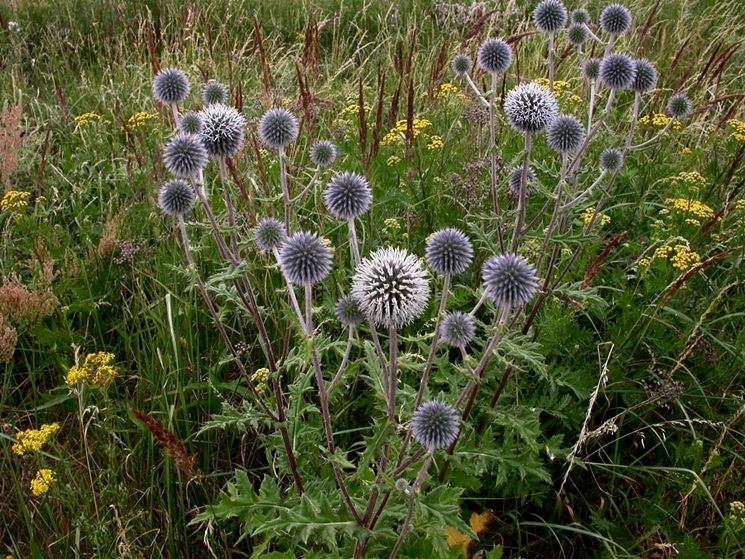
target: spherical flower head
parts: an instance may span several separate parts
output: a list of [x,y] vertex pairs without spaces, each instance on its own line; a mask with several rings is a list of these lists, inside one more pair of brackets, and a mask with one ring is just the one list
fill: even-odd
[[318,140],[312,147],[310,153],[310,159],[312,163],[318,167],[323,168],[327,167],[333,164],[337,156],[337,150],[335,145],[331,141],[325,140]]
[[607,172],[616,172],[622,167],[624,160],[623,154],[620,150],[613,148],[606,148],[601,154],[599,160],[600,168]]
[[202,87],[202,100],[204,105],[219,104],[226,104],[228,100],[228,88],[223,84],[215,80],[210,80]]
[[583,44],[588,39],[589,35],[587,28],[585,24],[580,24],[574,23],[568,27],[566,32],[567,38],[571,44],[575,46],[579,46]]
[[511,64],[513,55],[511,47],[504,41],[500,39],[488,39],[480,47],[477,54],[477,61],[481,69],[488,73],[495,74],[504,73]]
[[327,240],[311,232],[300,231],[289,237],[282,246],[279,253],[279,265],[284,275],[290,283],[300,285],[309,285],[320,283],[331,271],[333,253]]
[[201,139],[210,156],[217,159],[231,157],[236,154],[243,144],[246,121],[242,114],[232,107],[222,104],[213,104],[205,107],[199,114],[202,121]]
[[349,172],[343,172],[334,176],[325,189],[323,197],[325,206],[334,217],[341,220],[352,220],[364,214],[370,207],[372,200],[372,193],[368,181],[361,175]]
[[257,245],[262,252],[270,252],[276,249],[279,249],[286,239],[285,225],[277,219],[271,218],[262,218],[256,225],[254,232],[254,239]]
[[411,425],[412,436],[429,452],[450,446],[457,438],[460,427],[460,418],[455,408],[446,403],[435,400],[422,403],[412,416]]
[[504,103],[504,108],[511,126],[518,132],[535,133],[545,129],[558,114],[558,104],[553,93],[532,82],[526,84],[518,85],[509,92]]
[[683,93],[674,93],[669,100],[667,108],[670,115],[675,118],[683,118],[689,115],[692,109],[692,105],[688,96]]
[[616,35],[620,35],[625,33],[630,29],[632,20],[631,12],[624,6],[620,4],[610,4],[603,9],[600,15],[600,26],[605,33]]
[[362,322],[365,318],[356,299],[351,295],[345,295],[337,300],[334,310],[334,313],[338,321],[345,326],[356,326]]
[[179,133],[170,139],[166,145],[163,152],[163,159],[166,167],[174,176],[182,178],[188,178],[196,176],[206,166],[208,159],[208,154],[199,136],[188,134]]
[[552,121],[547,130],[547,140],[550,148],[558,153],[563,154],[574,152],[579,148],[585,136],[585,132],[583,124],[575,117],[570,115],[561,115]]
[[575,24],[584,24],[586,25],[590,23],[590,14],[586,9],[582,8],[577,9],[573,10],[570,16],[570,21]]
[[538,279],[536,269],[521,256],[516,254],[502,254],[490,258],[484,263],[482,271],[482,279],[486,294],[498,307],[508,309],[526,304],[531,299],[538,289]]
[[582,74],[584,78],[588,81],[592,81],[598,79],[600,71],[600,60],[595,58],[591,58],[584,61],[582,65]]
[[180,179],[169,181],[162,185],[158,193],[158,205],[163,212],[171,216],[183,216],[192,210],[196,199],[195,193],[192,187],[186,182]]
[[154,78],[152,86],[153,95],[157,101],[163,104],[175,104],[183,102],[189,94],[190,88],[189,80],[183,72],[175,68],[165,68],[158,72]]
[[[508,191],[511,196],[516,198],[519,196],[521,185],[523,166],[520,165],[513,168],[510,172],[508,179]],[[533,191],[533,186],[537,181],[537,177],[532,168],[528,167],[527,173],[526,190],[526,194],[531,194]]]
[[658,76],[656,69],[650,61],[645,59],[639,59],[634,62],[635,68],[635,72],[633,81],[630,88],[635,92],[644,93],[653,89],[656,84]]
[[200,115],[192,110],[181,115],[178,124],[178,130],[185,134],[200,134],[202,129],[202,123]]
[[632,85],[635,73],[635,65],[633,59],[627,55],[622,53],[611,53],[603,58],[600,63],[599,72],[600,79],[605,85],[611,89],[628,89]]
[[533,20],[536,26],[540,31],[548,33],[554,33],[560,30],[566,25],[568,18],[568,13],[563,3],[557,0],[542,0],[536,7],[533,12]]
[[258,128],[259,138],[262,143],[266,146],[273,149],[278,149],[283,148],[296,140],[299,133],[299,124],[297,118],[288,110],[281,108],[276,108],[266,111],[259,122]]
[[472,68],[473,64],[471,59],[467,54],[459,53],[452,59],[451,64],[451,68],[454,73],[459,76],[464,76],[470,72]]
[[450,276],[460,274],[468,268],[473,258],[473,249],[469,238],[460,230],[453,228],[445,228],[430,235],[426,243],[425,257],[430,268],[437,274]]
[[462,348],[469,344],[475,338],[475,321],[471,315],[460,311],[454,311],[447,314],[443,319],[441,325],[441,335],[444,343],[451,347]]
[[403,249],[386,247],[377,250],[364,259],[357,268],[352,283],[352,296],[357,300],[364,315],[376,325],[392,328],[400,328],[410,323],[422,314],[429,300],[430,292],[428,277],[420,259]]

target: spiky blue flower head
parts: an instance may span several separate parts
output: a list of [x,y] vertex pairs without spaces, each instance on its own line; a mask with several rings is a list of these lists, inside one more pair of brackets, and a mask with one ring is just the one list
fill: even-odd
[[324,203],[329,212],[336,218],[342,220],[351,220],[363,215],[370,207],[372,200],[372,193],[368,181],[361,175],[349,172],[343,172],[334,176],[328,184],[323,195]]
[[412,436],[429,452],[450,446],[457,438],[460,428],[460,418],[455,408],[446,403],[436,400],[422,403],[412,416],[411,425]]
[[644,93],[653,89],[656,84],[658,76],[656,69],[650,61],[646,59],[640,59],[634,61],[635,67],[635,73],[631,88],[634,92]]
[[605,85],[611,89],[627,89],[632,85],[635,73],[635,67],[634,60],[626,54],[620,53],[611,53],[603,58],[600,63],[599,72],[600,79]]
[[213,104],[205,107],[199,114],[202,121],[201,139],[210,156],[217,159],[231,157],[237,153],[243,144],[246,122],[242,114],[232,107],[222,104]]
[[470,72],[472,68],[473,64],[471,59],[468,55],[461,53],[455,55],[451,62],[451,68],[453,72],[457,75],[462,77]]
[[226,104],[228,100],[228,90],[227,86],[215,80],[210,80],[202,87],[202,100],[204,105],[219,104]]
[[533,12],[533,20],[536,26],[540,31],[548,33],[553,33],[558,31],[566,25],[568,18],[568,13],[563,3],[558,0],[542,0],[536,7]]
[[601,169],[607,172],[616,172],[622,167],[624,160],[624,155],[620,150],[613,148],[607,148],[600,154],[599,163]]
[[468,268],[473,258],[473,249],[469,238],[461,231],[455,228],[445,228],[434,233],[427,238],[425,257],[430,268],[437,274],[450,276],[460,274]]
[[152,89],[155,99],[162,104],[175,104],[180,103],[185,100],[189,93],[190,89],[190,84],[188,79],[182,71],[175,68],[165,68],[158,72],[153,80]]
[[507,94],[504,105],[505,112],[512,127],[518,132],[535,133],[544,129],[558,114],[558,104],[552,92],[531,81],[530,83],[518,85]]
[[575,24],[589,24],[591,19],[589,12],[583,8],[579,8],[572,11],[570,17],[571,22]]
[[338,299],[335,305],[334,313],[338,321],[345,326],[355,326],[361,323],[365,318],[358,303],[352,295],[345,295]]
[[585,136],[585,132],[583,124],[575,117],[571,115],[561,115],[552,121],[547,130],[547,141],[551,149],[560,154],[575,152],[580,146]]
[[469,344],[475,338],[475,322],[473,318],[470,314],[459,311],[454,311],[447,314],[443,319],[441,325],[441,335],[444,343],[451,347],[461,348]]
[[279,250],[279,262],[280,268],[287,279],[290,283],[300,285],[310,285],[318,283],[324,280],[331,270],[333,254],[329,241],[311,232],[300,231],[287,238]]
[[598,79],[600,71],[600,60],[595,58],[591,58],[584,61],[582,65],[582,74],[585,80],[592,81]]
[[667,110],[670,115],[676,118],[683,118],[691,114],[692,106],[690,99],[683,93],[674,93],[668,101]]
[[526,304],[531,299],[538,289],[538,279],[536,269],[521,256],[516,254],[508,253],[490,257],[484,264],[482,270],[482,278],[486,295],[499,307],[508,309]]
[[266,111],[260,120],[258,126],[259,140],[266,146],[273,149],[278,149],[283,148],[296,140],[299,133],[299,124],[297,118],[288,110],[281,108],[277,108]]
[[158,193],[158,205],[163,212],[171,216],[182,216],[192,210],[195,202],[196,196],[192,187],[186,182],[180,179],[176,179],[167,182],[162,185]]
[[[508,179],[508,191],[510,195],[515,198],[519,196],[522,178],[523,166],[520,165],[513,168],[510,172]],[[527,173],[526,190],[526,194],[532,194],[534,185],[537,181],[537,177],[532,168],[528,167]]]
[[337,150],[335,145],[331,141],[325,140],[319,140],[311,146],[310,155],[310,159],[312,163],[318,167],[323,168],[330,166],[335,160],[337,156]]
[[352,295],[357,301],[363,314],[376,325],[392,328],[400,328],[408,324],[420,316],[426,307],[430,294],[428,277],[420,259],[404,249],[385,247],[375,251],[362,261],[356,270],[352,284]]
[[568,27],[566,32],[567,38],[572,45],[577,46],[581,46],[588,39],[589,35],[588,30],[585,24],[580,24],[574,23]]
[[183,133],[188,134],[199,134],[202,129],[202,123],[200,115],[193,111],[189,111],[180,116],[178,124],[178,130]]
[[182,178],[190,178],[195,176],[206,166],[208,159],[208,154],[199,136],[192,134],[187,134],[179,133],[171,138],[164,148],[163,155],[163,159],[166,167],[174,176]]
[[624,6],[620,4],[610,4],[603,9],[600,15],[600,26],[605,33],[616,35],[620,35],[625,33],[630,29],[632,21],[631,12]]
[[487,39],[480,47],[477,54],[477,61],[480,68],[487,73],[495,74],[504,73],[511,64],[513,55],[511,47],[504,41],[500,39]]
[[262,252],[270,252],[276,249],[279,249],[286,239],[285,225],[277,219],[268,217],[260,220],[256,225],[254,232],[254,241]]

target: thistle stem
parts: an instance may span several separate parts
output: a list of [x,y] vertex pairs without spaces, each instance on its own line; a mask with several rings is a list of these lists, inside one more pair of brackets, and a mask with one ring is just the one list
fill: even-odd
[[292,202],[290,196],[287,177],[287,173],[284,148],[279,148],[278,156],[280,172],[280,183],[283,195],[284,207],[284,216],[286,233],[289,233],[291,213],[291,206]]
[[548,69],[549,89],[553,91],[555,72],[554,61],[555,52],[554,37],[554,32],[549,32],[548,35]]
[[359,266],[361,261],[358,238],[356,232],[356,227],[354,218],[353,219],[348,220],[348,227],[350,248],[352,253],[353,261],[355,268]]
[[391,425],[395,425],[396,419],[395,412],[397,381],[398,365],[398,346],[397,331],[395,327],[389,327],[389,365],[390,365],[388,406],[388,417]]
[[472,310],[469,314],[473,317],[483,304],[487,298],[487,294],[485,290],[484,290],[481,295],[478,301]]
[[601,39],[591,30],[587,24],[583,24],[584,28],[588,32],[589,36],[597,42],[602,43],[602,39]]
[[307,193],[307,192],[314,187],[320,173],[320,167],[316,167],[314,173],[309,182],[299,194],[290,200],[290,205],[293,205],[303,198]]
[[607,173],[608,171],[602,170],[600,174],[594,182],[584,191],[575,197],[575,198],[561,206],[561,210],[562,212],[570,208],[575,206],[579,203],[595,189],[600,183]]
[[606,115],[610,113],[612,107],[616,97],[616,90],[615,88],[610,90],[609,96],[604,110],[604,114]]
[[[490,190],[492,206],[492,211],[499,217],[499,205],[497,193],[497,157],[496,134],[496,110],[497,74],[491,74],[491,84],[489,104],[489,126],[490,142],[489,146],[490,158]],[[498,225],[498,233],[500,240],[500,246],[503,244],[501,234],[501,227]]]
[[672,117],[664,127],[653,137],[646,141],[636,145],[630,146],[626,149],[626,152],[636,151],[642,149],[651,145],[658,141],[669,129],[676,118]]
[[348,337],[346,346],[341,363],[328,387],[328,393],[330,394],[334,389],[340,380],[347,366],[354,338],[354,328],[351,326],[348,327]]
[[395,559],[400,551],[404,540],[411,528],[411,520],[413,515],[413,511],[416,500],[417,494],[427,474],[429,468],[432,462],[433,456],[430,452],[422,465],[418,473],[414,483],[410,488],[406,516],[400,530],[399,535],[389,556],[389,559]]
[[482,94],[468,73],[466,73],[465,76],[467,83],[477,98],[485,107],[489,108],[489,103],[485,97]]
[[596,94],[596,81],[591,79],[590,86],[590,96],[588,108],[587,131],[588,135],[591,128],[595,102]]
[[433,338],[425,367],[423,371],[417,395],[414,406],[415,411],[421,403],[428,383],[429,377],[437,350],[439,344],[442,314],[444,313],[449,295],[451,276],[447,274],[444,277],[442,291],[439,306],[436,317]]
[[178,107],[176,103],[171,103],[170,105],[173,124],[174,129],[177,129],[180,119],[180,117]]
[[[307,322],[307,318],[304,318],[303,313],[301,309],[292,283],[282,274],[288,290],[288,293],[291,304],[300,324],[302,330],[308,337],[312,337],[312,330],[309,330],[309,326]],[[274,247],[273,252],[278,265],[280,262],[280,258],[278,249]]]
[[641,99],[641,95],[638,91],[635,94],[633,106],[632,110],[631,121],[627,135],[625,145],[625,149],[628,150],[632,143],[636,125],[638,119]]
[[529,160],[532,144],[532,133],[526,133],[525,137],[524,158],[521,176],[518,203],[517,214],[510,245],[510,252],[515,253],[519,243],[521,232],[524,223],[526,206],[527,182],[529,164]]

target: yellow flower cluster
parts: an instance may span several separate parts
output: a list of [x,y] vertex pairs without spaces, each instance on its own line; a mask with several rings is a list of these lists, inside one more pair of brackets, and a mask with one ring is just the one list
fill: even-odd
[[434,135],[430,137],[430,141],[427,145],[427,150],[438,150],[443,148],[444,144],[443,139],[439,136]]
[[157,118],[157,113],[139,112],[129,117],[127,123],[130,129],[134,129],[138,128],[144,124],[148,121]]
[[738,501],[732,501],[730,504],[730,510],[729,519],[732,525],[735,530],[740,530],[745,529],[745,503]]
[[[588,207],[583,211],[582,216],[582,220],[585,227],[589,226],[595,217],[595,209],[592,207]],[[610,217],[602,213],[601,213],[595,221],[594,227],[599,229],[609,224],[611,222]]]
[[745,143],[745,122],[737,119],[731,119],[727,121],[728,125],[733,131],[730,137],[736,141],[740,143]]
[[711,207],[699,201],[682,198],[669,198],[664,201],[673,209],[682,213],[687,213],[702,219],[709,219],[714,216],[714,212]]
[[[553,93],[558,96],[569,90],[571,86],[570,82],[561,80],[555,80],[553,83]],[[538,85],[547,90],[551,91],[549,84],[549,80],[545,78],[538,78],[534,80]]]
[[40,451],[48,441],[61,427],[58,423],[44,424],[40,429],[31,429],[18,432],[16,436],[17,442],[11,448],[12,452],[20,456],[24,456],[27,453]]
[[582,104],[583,100],[581,97],[575,94],[571,94],[567,99],[567,101],[572,107],[576,107]]
[[449,97],[456,97],[460,99],[466,98],[459,87],[451,83],[447,82],[440,85],[437,90],[435,96],[438,99]]
[[32,494],[37,497],[46,494],[51,486],[56,482],[56,477],[53,471],[45,468],[38,471],[34,479],[31,480],[30,485]]
[[357,104],[350,104],[341,111],[341,115],[342,117],[349,116],[355,116],[359,114],[359,105]]
[[102,387],[106,386],[119,376],[119,372],[117,368],[112,365],[114,358],[112,353],[99,352],[87,355],[82,366],[74,366],[70,368],[65,378],[65,382],[70,386],[75,386],[81,383],[87,383],[98,387]]
[[387,165],[389,166],[393,166],[397,164],[401,161],[400,157],[395,155],[391,155],[387,160]]
[[689,147],[685,147],[681,149],[680,154],[683,156],[688,156],[692,154],[693,152]]
[[258,393],[262,395],[267,391],[270,374],[269,369],[265,368],[260,368],[254,372],[251,376],[251,381],[255,386]]
[[[384,137],[381,142],[381,144],[386,145],[401,143],[405,138],[407,127],[407,120],[399,120],[396,124]],[[418,137],[421,132],[428,127],[431,126],[431,122],[426,119],[414,119],[412,125],[414,138]]]
[[653,259],[670,260],[674,268],[680,271],[686,271],[700,262],[701,258],[696,252],[691,249],[687,242],[673,245],[664,245],[657,248],[654,253]]
[[0,201],[0,211],[7,212],[21,210],[27,206],[30,198],[30,192],[10,190],[5,193]]
[[80,127],[90,124],[92,122],[96,122],[108,124],[109,121],[104,120],[102,116],[96,113],[92,112],[87,112],[82,114],[74,117],[75,124]]
[[703,188],[707,184],[707,180],[699,173],[696,171],[689,172],[682,172],[675,176],[671,177],[671,180],[684,183],[697,189]]
[[[647,115],[643,116],[638,119],[638,124],[643,126],[647,126],[651,125],[659,128],[663,128],[670,123],[671,119],[668,115],[661,113],[657,113],[651,116]],[[677,120],[673,122],[672,128],[677,130],[682,127],[681,122]]]

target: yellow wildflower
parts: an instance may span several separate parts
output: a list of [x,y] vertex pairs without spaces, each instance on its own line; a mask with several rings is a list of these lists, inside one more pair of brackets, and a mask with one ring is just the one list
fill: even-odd
[[683,213],[687,213],[702,219],[709,219],[714,216],[714,212],[712,208],[701,202],[696,200],[681,198],[669,198],[664,201],[674,210]]
[[12,452],[20,456],[30,452],[38,452],[61,427],[58,423],[44,424],[40,429],[32,429],[21,431],[16,434],[17,443],[11,447]]
[[91,122],[108,123],[108,121],[104,120],[102,116],[96,113],[92,112],[87,112],[77,116],[73,118],[75,122],[78,127],[81,127],[91,123]]
[[[381,142],[383,145],[387,145],[397,143],[402,143],[406,136],[407,128],[407,120],[399,120],[396,124],[384,137]],[[413,138],[417,138],[423,130],[431,125],[430,121],[426,119],[414,119],[412,123]]]
[[745,529],[745,504],[740,501],[732,501],[730,504],[730,510],[729,519],[731,523],[733,528],[738,531]]
[[582,220],[585,227],[589,226],[594,220],[594,227],[599,229],[609,224],[610,222],[610,217],[602,213],[601,212],[596,219],[595,216],[596,213],[594,207],[588,207],[583,211],[582,216]]
[[434,135],[430,137],[430,141],[427,145],[427,150],[439,150],[444,146],[444,142],[440,136]]
[[692,251],[687,244],[678,244],[673,247],[674,253],[671,258],[671,260],[673,267],[681,271],[686,271],[701,261],[700,257],[696,252]]
[[393,166],[400,162],[401,160],[400,156],[393,155],[387,158],[387,165],[389,166]]
[[[570,82],[561,80],[555,80],[553,83],[553,93],[558,96],[565,92],[569,90],[571,86]],[[538,85],[547,90],[551,90],[549,87],[549,80],[545,78],[538,78],[534,80]]]
[[745,122],[737,119],[731,119],[727,121],[728,125],[733,131],[730,137],[736,141],[740,143],[745,143]]
[[445,97],[450,97],[465,98],[461,91],[459,87],[451,83],[447,82],[440,85],[437,90],[435,96],[438,100]]
[[700,220],[689,218],[687,219],[685,219],[685,223],[691,225],[696,226],[700,226],[701,224]]
[[693,153],[691,149],[689,147],[685,147],[683,148],[682,148],[680,153],[684,156],[688,156],[692,154]]
[[82,366],[75,366],[71,367],[66,376],[64,381],[70,386],[74,386],[84,382],[98,387],[102,387],[106,386],[119,376],[119,370],[112,365],[114,358],[113,353],[98,352],[96,353],[87,355]]
[[344,116],[355,116],[359,114],[359,105],[357,104],[350,104],[341,111],[341,115]]
[[251,380],[254,384],[258,393],[263,394],[268,387],[268,382],[270,375],[270,371],[266,368],[260,368],[254,372],[251,376]]
[[45,468],[38,471],[34,479],[31,480],[30,485],[31,491],[33,495],[38,497],[47,493],[51,485],[53,485],[56,481],[56,477],[53,471]]
[[21,210],[27,206],[30,198],[30,192],[10,190],[5,193],[0,201],[0,211],[7,212],[11,212]]
[[127,122],[128,126],[132,129],[138,128],[144,124],[148,121],[157,118],[157,113],[139,112],[129,117]]

